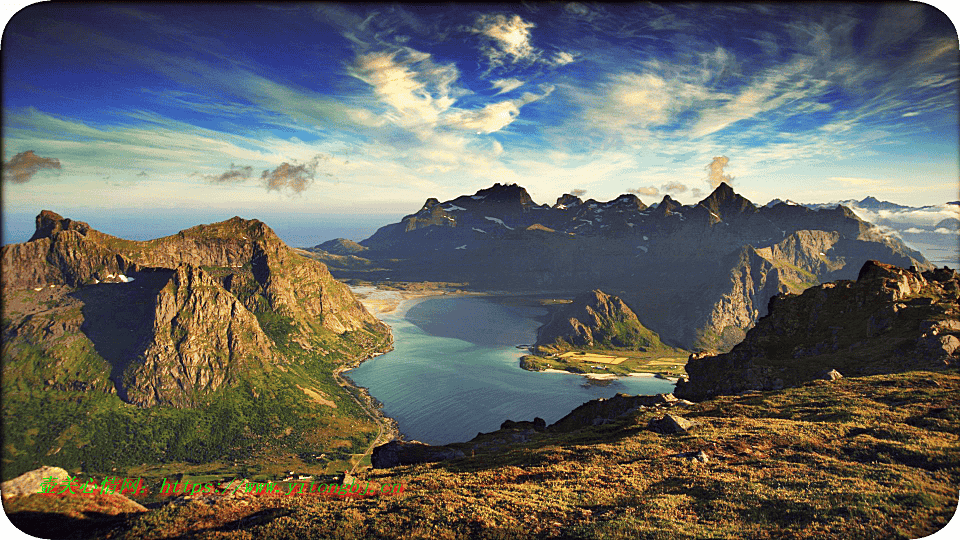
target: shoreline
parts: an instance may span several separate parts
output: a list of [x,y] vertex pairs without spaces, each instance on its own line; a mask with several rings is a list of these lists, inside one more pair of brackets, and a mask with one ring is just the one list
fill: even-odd
[[659,378],[674,383],[679,379],[663,376],[659,373],[647,372],[632,372],[625,375],[589,373],[577,373],[565,370],[561,370],[552,368],[548,368],[541,370],[528,370],[540,373],[557,373],[581,376],[593,380],[616,380],[625,377]]

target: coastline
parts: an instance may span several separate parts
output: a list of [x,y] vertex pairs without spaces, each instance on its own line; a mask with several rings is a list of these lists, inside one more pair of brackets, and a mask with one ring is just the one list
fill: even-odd
[[[616,380],[622,377],[614,374],[580,373],[575,373],[570,371],[549,368],[536,371],[540,373],[557,373],[582,376],[588,379],[595,380]],[[676,383],[678,379],[664,376],[658,373],[648,372],[632,372],[623,377],[631,377],[658,378]]]
[[[362,363],[392,351],[395,339],[391,328],[389,345],[384,351],[353,359],[348,363],[336,367],[332,373],[335,382],[349,392],[352,388],[359,397],[351,395],[357,403],[378,426],[379,432],[367,449],[364,456],[371,453],[376,446],[395,440],[404,440],[405,436],[400,430],[397,421],[382,412],[383,404],[369,393],[368,389],[355,383],[345,372],[360,366]],[[381,317],[385,315],[402,316],[402,312],[398,312],[402,305],[406,310],[410,305],[404,306],[407,302],[434,296],[449,294],[457,294],[442,290],[420,291],[416,292],[380,289],[375,286],[350,287],[351,291],[365,309],[390,327]],[[362,458],[349,470],[350,474],[354,474]]]

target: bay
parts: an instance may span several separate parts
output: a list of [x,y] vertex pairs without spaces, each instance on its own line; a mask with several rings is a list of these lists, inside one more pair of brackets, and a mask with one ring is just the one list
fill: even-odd
[[481,432],[496,431],[504,420],[531,420],[540,416],[550,425],[587,400],[613,397],[618,392],[630,394],[651,394],[672,392],[673,382],[651,377],[625,377],[596,384],[581,376],[572,374],[531,372],[519,368],[519,358],[525,353],[516,346],[534,343],[539,323],[536,318],[546,312],[541,308],[507,305],[476,296],[438,296],[404,301],[395,311],[380,317],[392,327],[395,343],[393,351],[366,361],[345,374],[358,385],[367,388],[371,395],[383,404],[383,413],[397,421],[400,430],[407,438],[431,444],[443,444],[469,440]]

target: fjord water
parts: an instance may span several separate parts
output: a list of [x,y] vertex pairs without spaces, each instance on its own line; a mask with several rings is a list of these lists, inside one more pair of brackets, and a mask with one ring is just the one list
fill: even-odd
[[367,388],[372,396],[383,404],[383,413],[396,420],[401,431],[407,438],[431,444],[442,444],[469,440],[481,432],[496,431],[504,420],[531,420],[540,416],[550,425],[584,402],[601,397],[608,398],[619,392],[630,394],[653,394],[673,391],[673,383],[653,377],[622,377],[609,383],[593,384],[582,376],[564,373],[542,373],[526,371],[519,367],[519,359],[523,352],[515,346],[534,343],[539,322],[534,318],[545,313],[544,309],[506,305],[480,297],[462,296],[440,296],[406,301],[395,311],[380,318],[392,327],[395,343],[393,351],[367,361],[346,373],[357,385]]

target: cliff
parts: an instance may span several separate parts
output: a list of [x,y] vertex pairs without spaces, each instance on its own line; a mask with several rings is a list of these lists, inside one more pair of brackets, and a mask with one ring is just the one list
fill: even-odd
[[685,399],[698,400],[721,394],[734,394],[746,391],[778,389],[825,377],[833,370],[845,376],[891,373],[920,369],[936,369],[956,364],[960,353],[960,306],[960,273],[944,268],[922,272],[868,260],[863,266],[856,281],[843,280],[811,287],[800,294],[784,294],[771,299],[766,314],[728,354],[693,354],[687,364],[688,379],[678,382],[675,394]]
[[272,342],[259,325],[255,316],[238,300],[201,269],[193,265],[182,264],[178,268],[157,296],[152,325],[152,338],[140,358],[125,368],[122,398],[139,406],[170,405],[183,407],[196,404],[202,395],[236,383],[247,371],[261,371],[263,366],[277,361],[271,348]]

